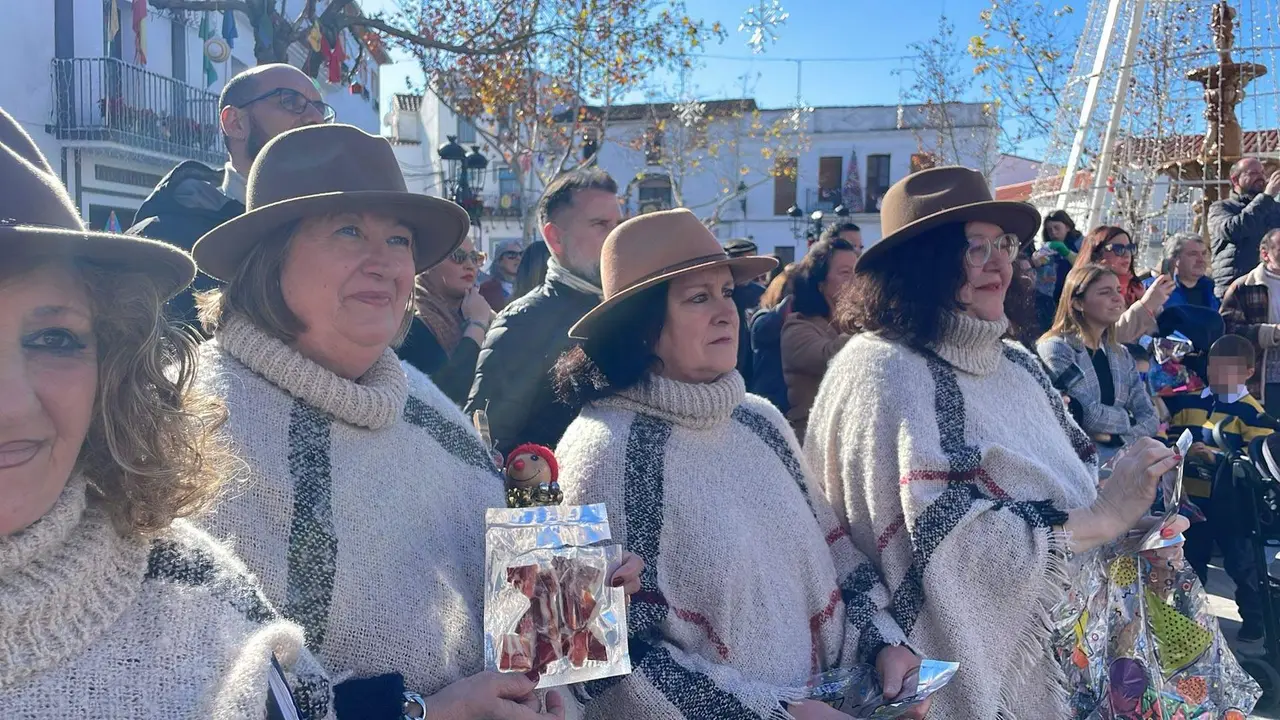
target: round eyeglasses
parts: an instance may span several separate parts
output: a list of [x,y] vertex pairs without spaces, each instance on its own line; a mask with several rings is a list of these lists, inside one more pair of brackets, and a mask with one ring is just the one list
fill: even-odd
[[1007,258],[1011,258],[1021,244],[1017,235],[1010,233],[1005,233],[994,238],[974,237],[967,238],[970,244],[966,252],[966,262],[971,266],[977,268],[984,267],[997,249]]

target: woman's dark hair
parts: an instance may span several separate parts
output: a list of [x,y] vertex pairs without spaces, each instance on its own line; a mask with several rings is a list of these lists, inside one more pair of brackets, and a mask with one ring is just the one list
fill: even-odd
[[844,251],[857,252],[853,245],[839,237],[820,241],[814,244],[803,259],[798,263],[791,280],[793,287],[793,310],[806,316],[831,318],[832,310],[821,290],[821,284],[828,278],[831,262],[836,252]]
[[522,297],[544,282],[550,255],[547,245],[543,242],[535,242],[525,249],[516,273],[511,300]]
[[642,291],[618,304],[607,322],[598,324],[589,338],[560,357],[552,371],[556,395],[563,402],[577,409],[594,400],[610,396],[638,385],[650,374],[660,370],[661,362],[654,350],[665,323],[669,283],[663,282]]
[[1068,230],[1067,237],[1069,238],[1074,234],[1078,234],[1075,223],[1070,216],[1065,210],[1058,209],[1051,212],[1045,216],[1042,225],[1042,241],[1046,244],[1052,241],[1047,228],[1049,222],[1054,221],[1062,223],[1067,226]]
[[835,327],[842,332],[880,332],[886,337],[918,349],[923,349],[941,340],[949,313],[964,310],[956,296],[966,282],[965,255],[969,246],[962,223],[951,223],[928,230],[881,255],[861,259],[856,275],[842,296],[833,320]]
[[[1111,244],[1119,235],[1124,235],[1130,239],[1130,243],[1136,243],[1131,233],[1122,227],[1101,225],[1093,229],[1085,239],[1078,254],[1073,268],[1079,268],[1088,265],[1101,263],[1105,247]],[[1136,252],[1129,255],[1129,269],[1130,275],[1136,275]]]

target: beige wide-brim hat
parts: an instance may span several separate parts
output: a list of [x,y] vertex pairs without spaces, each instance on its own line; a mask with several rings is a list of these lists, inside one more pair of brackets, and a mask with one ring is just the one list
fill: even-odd
[[291,129],[268,142],[256,158],[247,179],[246,212],[207,232],[195,245],[192,252],[201,271],[217,279],[229,281],[251,249],[293,222],[308,217],[346,212],[377,212],[393,217],[413,230],[416,273],[438,264],[464,241],[471,225],[466,211],[451,201],[408,191],[400,168],[389,141],[349,125],[327,124]]
[[623,222],[610,233],[604,242],[601,259],[603,302],[594,308],[570,329],[569,337],[580,340],[586,340],[606,322],[621,303],[644,290],[682,275],[720,266],[728,267],[736,284],[743,284],[776,268],[777,260],[771,257],[753,256],[730,258],[712,232],[689,210],[684,208],[645,214]]
[[1034,206],[1023,202],[994,200],[986,179],[977,171],[958,166],[944,166],[912,173],[893,185],[882,198],[880,213],[882,238],[863,253],[858,265],[860,270],[874,267],[878,259],[891,250],[931,229],[950,223],[987,222],[1000,226],[1005,232],[1016,234],[1023,245],[1032,238],[1040,225],[1041,216]]
[[195,265],[185,252],[164,243],[121,234],[88,231],[76,206],[50,165],[32,140],[14,118],[0,109],[0,258],[31,253],[70,260],[84,260],[108,270],[141,272],[154,282],[159,295],[167,299],[186,287],[194,279]]

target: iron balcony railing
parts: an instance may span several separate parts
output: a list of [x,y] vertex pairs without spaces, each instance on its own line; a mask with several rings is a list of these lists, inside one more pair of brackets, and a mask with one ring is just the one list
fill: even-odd
[[520,192],[511,192],[509,193],[487,194],[483,195],[483,215],[488,217],[503,218],[518,218],[523,217],[523,211],[522,198]]
[[824,212],[833,212],[836,206],[842,203],[842,190],[839,188],[822,188],[818,189],[808,189],[806,192],[806,204],[805,208],[810,212],[817,210],[821,210]]
[[52,130],[59,139],[114,142],[143,150],[219,164],[225,155],[219,126],[217,95],[115,58],[65,58],[53,60],[54,115]]

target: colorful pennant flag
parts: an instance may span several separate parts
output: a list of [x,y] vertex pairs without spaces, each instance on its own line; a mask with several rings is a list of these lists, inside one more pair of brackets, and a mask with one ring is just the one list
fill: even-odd
[[135,62],[143,66],[147,65],[145,30],[145,22],[147,14],[147,0],[133,0],[132,7],[132,26],[135,36]]
[[221,33],[223,38],[227,43],[229,47],[234,47],[234,42],[238,35],[237,25],[232,10],[224,10],[222,20]]
[[345,59],[345,52],[344,45],[340,30],[329,55],[329,72],[328,79],[331,84],[337,84],[342,82],[342,64]]
[[[203,72],[205,76],[206,84],[206,88],[212,86],[217,80],[217,73],[213,63],[207,52],[202,52],[203,64]],[[202,18],[199,30],[199,37],[202,41],[202,45],[214,37],[214,35],[208,12],[202,14]]]

